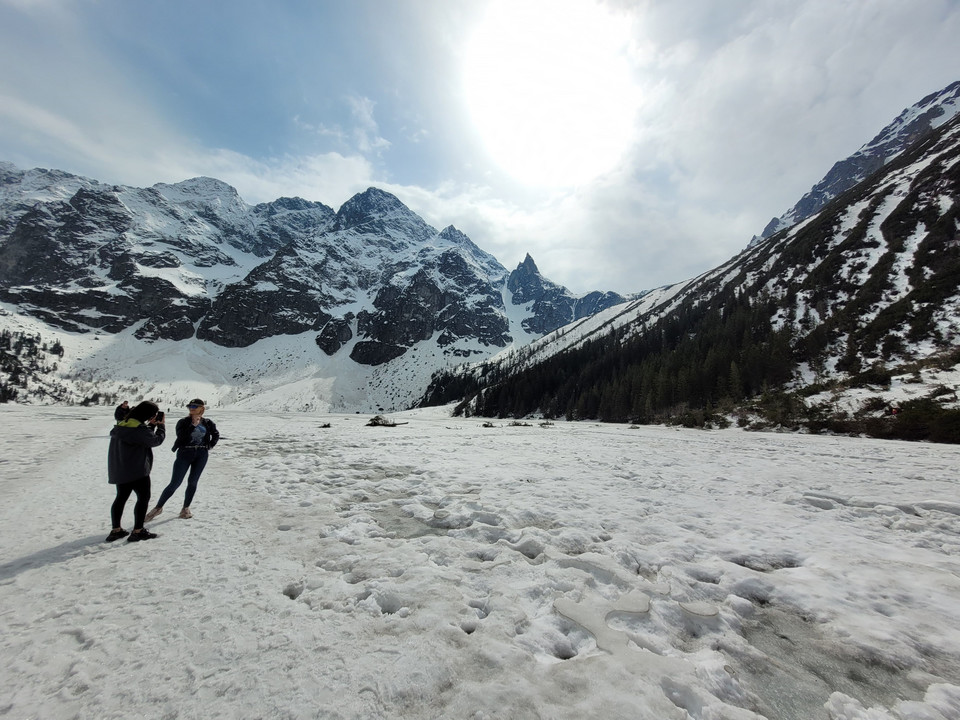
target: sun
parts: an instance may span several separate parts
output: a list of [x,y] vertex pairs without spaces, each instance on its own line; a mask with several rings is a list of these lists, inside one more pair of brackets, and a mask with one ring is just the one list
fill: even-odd
[[633,135],[638,96],[626,51],[629,27],[625,20],[590,0],[493,0],[468,42],[465,53],[464,88],[469,111],[491,158],[506,172],[524,184],[551,187],[580,185],[612,169],[629,146]]

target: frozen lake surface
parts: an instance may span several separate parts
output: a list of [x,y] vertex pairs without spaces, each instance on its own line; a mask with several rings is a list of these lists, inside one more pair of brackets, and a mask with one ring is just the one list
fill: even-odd
[[[105,543],[113,494],[105,469],[112,409],[0,406],[0,684],[0,716],[12,718],[538,718],[954,720],[960,716],[960,447],[833,437],[563,423],[521,426],[447,417],[441,409],[396,414],[397,428],[366,427],[369,416],[208,411],[224,435],[200,481],[191,521],[176,518],[183,487],[149,527],[161,537],[137,544]],[[170,477],[172,437],[155,451],[154,499]],[[132,498],[123,522],[132,526]]]

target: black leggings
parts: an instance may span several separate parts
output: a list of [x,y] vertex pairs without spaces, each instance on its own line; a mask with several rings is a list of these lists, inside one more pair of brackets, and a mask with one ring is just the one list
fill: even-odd
[[151,490],[151,481],[149,475],[137,480],[116,485],[116,498],[111,508],[113,528],[120,528],[125,505],[132,492],[136,492],[137,499],[134,508],[134,530],[143,528],[149,505]]

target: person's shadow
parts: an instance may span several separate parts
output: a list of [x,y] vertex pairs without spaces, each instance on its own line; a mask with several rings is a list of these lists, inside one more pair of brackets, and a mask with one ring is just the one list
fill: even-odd
[[[103,542],[104,535],[100,534],[70,541],[54,547],[38,551],[26,556],[0,564],[0,580],[6,580],[14,577],[23,571],[67,561],[81,555],[84,548],[94,545],[110,545]],[[122,541],[116,541],[114,545],[118,544]]]
[[[37,551],[29,555],[0,564],[0,582],[13,578],[24,571],[67,561],[85,554],[84,549],[93,545],[102,546],[95,551],[100,552],[127,544],[126,537],[111,543],[104,542],[104,535],[99,534],[70,541],[54,547]],[[158,524],[175,519],[171,517],[163,521],[159,521],[153,524]]]

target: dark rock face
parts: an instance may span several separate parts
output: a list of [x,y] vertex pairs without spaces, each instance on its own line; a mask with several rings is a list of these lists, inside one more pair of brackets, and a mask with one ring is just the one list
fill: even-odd
[[263,245],[254,247],[262,252],[254,252],[260,256],[268,255],[271,248],[280,248],[301,238],[311,237],[323,231],[331,225],[335,216],[332,209],[320,203],[306,201],[300,198],[281,198],[270,203],[259,204],[253,207],[251,213],[255,223],[259,230],[259,236],[264,239]]
[[318,305],[289,288],[263,289],[247,284],[229,285],[221,294],[201,321],[196,334],[199,339],[208,340],[226,347],[246,347],[261,339],[281,334],[298,334],[305,331],[319,329],[331,318]]
[[329,356],[336,354],[343,346],[353,338],[353,332],[351,328],[352,322],[355,316],[349,312],[344,318],[332,318],[324,325],[316,339],[317,346]]
[[431,342],[458,358],[505,346],[514,339],[502,296],[507,281],[515,304],[532,303],[524,326],[528,332],[545,333],[583,315],[624,300],[617,295],[598,292],[579,298],[542,277],[530,257],[510,276],[500,263],[451,225],[439,233],[392,195],[374,187],[353,197],[338,210],[294,197],[248,207],[231,186],[207,177],[143,189],[107,185],[56,171],[22,171],[0,162],[0,298],[61,328],[80,331],[91,329],[114,333],[136,326],[135,336],[144,340],[184,340],[193,337],[227,347],[244,347],[274,335],[314,332],[317,348],[328,356],[346,350],[357,363],[375,365],[390,361],[419,343]]
[[394,285],[388,285],[380,289],[373,302],[375,312],[361,311],[358,315],[358,333],[362,336],[373,337],[384,340],[389,340],[392,344],[409,346],[432,336],[433,321],[442,306],[443,293],[422,269],[414,274],[409,284],[402,288]]
[[386,363],[399,357],[405,353],[408,348],[377,341],[360,341],[355,345],[353,350],[350,355],[351,359],[360,364],[365,365],[378,365]]
[[577,320],[626,301],[624,297],[612,292],[605,293],[596,291],[579,298],[572,296],[566,289],[543,278],[532,258],[528,254],[525,259],[510,275],[507,281],[507,289],[513,293],[513,305],[532,303],[532,315],[523,321],[523,327],[527,332],[542,335]]
[[197,337],[228,347],[245,347],[259,340],[279,334],[294,334],[322,328],[331,317],[326,308],[332,299],[321,291],[322,279],[315,270],[292,245],[288,245],[275,254],[270,260],[254,268],[242,281],[229,285],[218,295],[197,329]]
[[510,339],[508,321],[502,310],[502,297],[490,279],[476,277],[463,257],[452,251],[442,254],[430,268],[421,268],[403,285],[389,285],[382,287],[373,300],[373,311],[363,311],[358,314],[358,336],[378,339],[392,347],[408,347],[437,335],[437,342],[442,348],[459,339],[472,338],[487,346],[504,347]]
[[[211,311],[222,287],[214,277],[234,276],[234,283],[243,281],[243,265],[253,266],[277,252],[287,241],[329,226],[335,216],[331,208],[297,199],[283,199],[253,208],[244,205],[232,187],[207,177],[144,189],[110,186],[56,171],[20,171],[8,164],[2,164],[3,200],[0,205],[0,298],[61,328],[79,331],[93,328],[114,333],[139,324],[135,335],[142,339],[183,340],[194,336],[194,330]],[[244,324],[233,311],[222,310],[224,323]],[[250,339],[240,331],[233,345]]]

